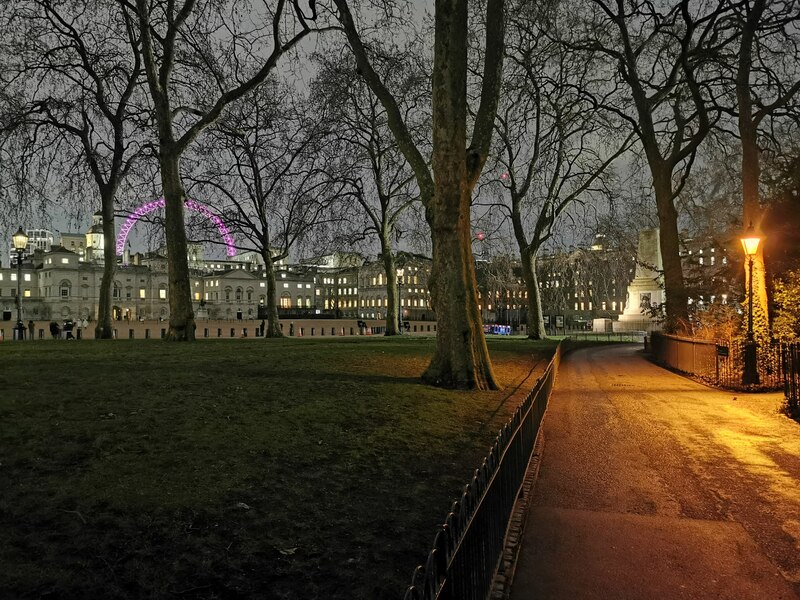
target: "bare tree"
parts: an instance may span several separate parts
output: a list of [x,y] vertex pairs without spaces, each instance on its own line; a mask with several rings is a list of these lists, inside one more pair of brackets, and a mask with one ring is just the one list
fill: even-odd
[[[726,13],[724,3],[709,3],[696,6],[687,0],[680,0],[667,4],[639,3],[632,5],[622,0],[592,0],[592,5],[582,17],[583,25],[576,28],[570,43],[573,48],[606,54],[616,68],[616,73],[627,89],[626,97],[608,98],[603,104],[629,123],[642,145],[651,175],[660,227],[660,246],[664,269],[666,300],[666,330],[688,332],[692,329],[688,316],[688,296],[684,282],[680,253],[676,199],[684,187],[699,147],[720,116],[712,101],[715,93],[713,77],[705,77],[708,60],[728,40],[717,37],[717,24]],[[578,10],[573,3],[570,10]]]
[[[405,158],[396,146],[387,122],[387,113],[376,97],[352,68],[348,60],[322,60],[322,70],[318,77],[320,95],[328,106],[335,107],[331,116],[335,123],[336,137],[335,152],[341,159],[331,162],[330,178],[346,183],[349,193],[342,198],[348,206],[337,205],[337,212],[349,215],[350,231],[348,237],[351,241],[377,239],[386,280],[387,299],[385,336],[399,335],[402,331],[398,319],[400,304],[394,245],[394,239],[402,234],[403,217],[414,202],[419,200],[414,175]],[[419,77],[408,70],[405,61],[392,61],[389,72],[382,77],[403,78],[410,97],[399,99],[409,120],[409,108],[417,105]]]
[[503,96],[495,124],[499,149],[497,181],[503,190],[501,207],[510,219],[521,259],[522,271],[527,290],[528,316],[528,338],[541,339],[546,337],[536,264],[539,252],[556,232],[560,217],[601,188],[608,168],[628,147],[630,139],[620,140],[607,113],[600,108],[597,96],[612,93],[602,74],[603,66],[594,56],[572,52],[558,41],[559,29],[570,26],[567,15],[558,15],[532,5],[522,4],[511,19],[507,49],[507,64]]
[[490,151],[493,123],[500,92],[504,42],[505,0],[488,0],[485,15],[482,82],[480,100],[470,141],[467,133],[469,12],[467,0],[437,0],[435,4],[435,27],[432,101],[433,133],[432,170],[415,143],[394,95],[373,65],[375,56],[371,49],[380,45],[374,40],[364,42],[346,0],[333,0],[360,73],[387,112],[387,122],[400,149],[414,172],[432,235],[433,261],[429,286],[438,324],[436,346],[433,357],[423,376],[424,381],[444,387],[490,389],[497,387],[481,324],[473,255],[471,246],[470,205],[473,191]]
[[[74,178],[73,166],[80,172],[88,172],[99,196],[103,219],[104,267],[100,290],[95,338],[109,339],[113,337],[111,306],[112,283],[116,267],[115,242],[115,203],[120,187],[143,149],[141,136],[135,132],[141,129],[142,111],[135,99],[143,75],[139,43],[134,27],[124,10],[91,0],[70,0],[66,2],[36,0],[18,5],[7,24],[16,35],[18,56],[11,81],[23,81],[19,91],[25,99],[18,108],[15,126],[34,128],[41,141],[40,152],[66,167],[64,175],[69,179]],[[53,155],[54,146],[58,147],[57,155]]]
[[[737,59],[733,68],[736,95],[738,131],[741,142],[741,171],[744,226],[762,235],[762,211],[759,183],[761,171],[759,144],[759,127],[764,121],[784,111],[800,90],[800,74],[796,65],[799,58],[797,25],[800,18],[800,4],[794,0],[769,1],[765,0],[741,0],[732,4],[736,15],[735,23],[740,37]],[[746,282],[747,289],[752,289],[756,305],[754,312],[755,330],[763,336],[768,335],[769,311],[764,260],[764,245],[761,244],[753,263],[752,280]]]
[[[194,321],[187,258],[187,238],[184,226],[184,205],[186,198],[180,174],[181,156],[203,130],[218,119],[228,105],[250,93],[275,70],[279,59],[313,31],[309,21],[316,18],[316,10],[312,1],[310,18],[306,16],[298,0],[278,0],[273,7],[268,6],[270,21],[266,28],[252,22],[250,9],[232,8],[226,3],[198,0],[185,0],[177,5],[173,0],[135,0],[135,6],[120,0],[135,15],[141,39],[144,63],[158,137],[158,154],[165,205],[165,223],[168,258],[170,319],[167,340],[194,340]],[[252,6],[252,12],[258,14],[259,10]]]
[[211,199],[213,204],[237,237],[246,243],[242,247],[258,251],[264,263],[267,293],[264,305],[267,313],[265,337],[282,337],[278,319],[275,264],[288,256],[293,247],[309,235],[312,228],[328,215],[327,206],[346,184],[330,181],[322,167],[327,154],[322,150],[329,134],[324,126],[326,119],[308,102],[290,101],[291,91],[274,84],[266,84],[231,107],[229,111],[199,143],[196,154],[196,171],[187,176],[190,191]]

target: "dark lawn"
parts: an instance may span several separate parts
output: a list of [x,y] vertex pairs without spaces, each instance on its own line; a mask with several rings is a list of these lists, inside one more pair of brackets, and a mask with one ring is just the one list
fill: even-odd
[[503,392],[455,392],[424,386],[417,379],[432,352],[433,339],[346,338],[325,340],[219,340],[177,345],[156,341],[2,343],[0,347],[0,594],[0,598],[259,598],[312,599],[401,598],[415,566],[424,560],[436,527],[518,402],[510,396],[534,368],[541,373],[555,345],[511,338],[489,342]]

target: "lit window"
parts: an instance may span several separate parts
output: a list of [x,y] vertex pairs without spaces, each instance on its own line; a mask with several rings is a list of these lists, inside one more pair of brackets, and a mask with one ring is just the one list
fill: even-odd
[[284,283],[283,286],[285,288],[289,288],[289,284],[288,283]]
[[31,281],[31,274],[27,273],[26,272],[23,276],[24,281],[29,282]]
[[15,281],[17,280],[17,276],[16,273],[12,273],[11,276],[11,281]]
[[201,294],[199,292],[195,292],[194,297],[195,300],[198,301],[201,299]]
[[[164,299],[166,299],[166,289],[164,288],[160,288],[159,291],[159,298],[163,300]],[[195,293],[195,299],[198,300],[200,299],[200,295],[199,293]]]
[[141,299],[145,299],[146,297],[146,289],[144,288],[140,288],[139,291],[139,298]]
[[31,297],[31,290],[29,289],[25,289],[23,292],[23,296],[27,298]]
[[65,257],[61,259],[61,263],[64,264],[69,264],[69,258],[67,258]]

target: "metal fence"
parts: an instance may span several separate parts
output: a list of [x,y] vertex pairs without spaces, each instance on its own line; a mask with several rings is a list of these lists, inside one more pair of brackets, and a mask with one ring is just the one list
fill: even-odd
[[798,389],[800,382],[800,341],[783,345],[783,352],[784,391],[789,407],[790,411],[793,415],[797,415],[800,408],[800,392]]
[[574,340],[589,341],[627,342],[643,343],[645,341],[646,331],[595,332],[583,331],[574,331],[566,334],[569,338]]
[[460,499],[453,504],[444,523],[435,535],[433,547],[424,566],[417,567],[412,578],[412,583],[405,593],[404,600],[485,600],[488,595],[503,552],[506,533],[514,505],[520,491],[540,426],[553,386],[561,355],[560,345],[547,369],[498,435],[490,452],[465,489]]
[[[714,385],[736,389],[749,389],[753,386],[742,386],[742,376],[744,364],[744,341],[739,339],[713,341],[682,337],[653,332],[649,340],[650,351],[655,361],[670,368],[693,375]],[[758,345],[758,369],[760,384],[757,389],[780,389],[784,384],[784,362],[781,344],[777,341]]]

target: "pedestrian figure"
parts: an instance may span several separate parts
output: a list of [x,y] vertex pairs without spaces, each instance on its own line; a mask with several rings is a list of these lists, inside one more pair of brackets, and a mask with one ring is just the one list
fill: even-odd
[[49,328],[51,335],[53,339],[58,339],[60,334],[60,329],[58,325],[54,320],[50,324]]
[[31,341],[35,339],[34,338],[35,325],[33,320],[29,320],[28,325],[29,334],[29,338]]
[[73,326],[73,322],[70,320],[66,321],[65,321],[64,325],[65,339],[70,340],[74,340],[75,338],[72,332]]
[[294,326],[293,322],[290,323],[289,334],[290,336],[294,336]]
[[265,326],[265,322],[263,319],[260,324],[260,334],[259,332],[260,337],[263,337],[264,336]]

